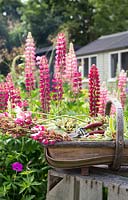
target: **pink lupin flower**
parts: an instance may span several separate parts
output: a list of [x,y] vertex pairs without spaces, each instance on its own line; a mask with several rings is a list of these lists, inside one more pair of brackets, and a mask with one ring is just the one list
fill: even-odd
[[40,65],[41,57],[42,56],[37,56],[36,59],[36,65],[39,66]]
[[38,125],[36,126],[31,129],[33,131],[33,135],[32,133],[31,136],[34,140],[40,141],[38,142],[42,142],[42,140],[46,138],[46,137],[45,133],[46,129],[43,125]]
[[16,106],[21,104],[22,102],[19,89],[17,88],[15,88],[12,78],[11,74],[9,73],[6,78],[6,88],[7,86],[9,100],[11,101],[12,108],[14,108]]
[[30,32],[29,32],[26,40],[25,51],[25,82],[26,90],[29,91],[33,90],[35,87],[35,81],[34,72],[34,68],[36,64],[35,59],[35,46],[33,38]]
[[77,60],[73,45],[73,43],[70,43],[69,50],[69,51],[66,57],[66,61],[65,74],[65,80],[70,83],[72,80],[74,72],[75,73],[78,71],[77,66]]
[[119,94],[119,98],[121,102],[123,109],[126,101],[126,86],[127,76],[125,72],[123,71],[125,70],[121,70],[121,71],[118,78],[118,84]]
[[127,76],[125,71],[123,70],[121,70],[121,71],[118,78],[118,88],[121,89],[123,89],[121,88],[126,86]]
[[[116,90],[114,88],[112,92],[109,92],[109,96],[112,98],[114,98],[118,99],[118,94]],[[116,113],[116,108],[114,104],[112,104],[111,107],[110,115],[115,115]]]
[[27,106],[27,101],[22,101],[20,94],[20,90],[17,88],[15,86],[13,82],[11,74],[9,73],[6,78],[6,82],[1,82],[0,85],[0,110],[6,110],[9,102],[10,102],[11,108],[16,108],[14,107],[18,106],[23,108]]
[[120,95],[120,100],[123,108],[123,110],[126,102],[126,92],[125,88],[122,88]]
[[89,79],[89,99],[90,111],[90,115],[92,116],[96,116],[98,112],[99,108],[99,104],[100,92],[100,85],[99,76],[98,67],[97,69],[96,65],[93,64],[91,67],[88,77]]
[[44,112],[48,112],[50,108],[50,75],[48,65],[48,61],[46,57],[47,56],[42,56],[40,60],[40,66],[39,64],[40,74],[40,99],[42,108]]
[[100,89],[100,95],[99,104],[99,108],[98,113],[102,115],[103,117],[105,114],[105,109],[106,103],[108,99],[108,91],[105,83],[104,81]]
[[23,110],[19,107],[16,107],[16,117],[14,121],[15,121],[15,124],[26,127],[29,127],[32,123],[32,113],[28,111],[21,111]]
[[65,80],[69,82],[71,86],[71,88],[74,94],[78,94],[82,88],[82,77],[80,72],[78,72],[77,65],[77,60],[73,45],[71,42],[69,48],[69,53],[67,54],[66,61],[65,76]]
[[55,75],[56,73],[58,77],[59,75],[59,78],[62,78],[65,68],[66,62],[66,38],[64,33],[59,33],[57,37],[56,48],[55,64]]

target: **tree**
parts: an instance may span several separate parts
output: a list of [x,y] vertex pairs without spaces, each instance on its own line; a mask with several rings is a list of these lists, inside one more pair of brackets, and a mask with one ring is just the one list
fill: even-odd
[[22,27],[20,24],[20,20],[21,14],[20,9],[22,6],[22,4],[20,0],[9,0],[11,1],[5,0],[0,0],[0,22],[1,20],[0,27],[0,73],[4,74],[5,76],[9,71],[9,67],[12,60],[16,54],[16,51],[18,54],[19,50],[15,48],[12,47],[17,47],[21,46],[22,42],[21,40],[23,31]]
[[48,40],[48,36],[53,33],[58,29],[59,24],[61,24],[61,17],[59,17],[53,14],[51,9],[50,4],[48,4],[46,0],[42,0],[38,1],[39,0],[32,1],[34,0],[30,0],[28,1],[27,1],[23,9],[22,8],[23,15],[22,19],[25,23],[27,31],[31,31],[34,38],[36,42],[38,47],[47,45],[51,42],[49,41]]
[[4,0],[0,0],[0,13],[3,19],[6,24],[6,29],[8,33],[4,36],[7,38],[7,42],[6,42],[8,50],[11,50],[13,46],[20,46],[21,44],[21,35],[23,32],[22,26],[21,26],[20,22],[21,14],[20,10],[23,5],[20,0],[10,0],[12,1]]
[[[84,45],[90,41],[92,40],[91,27],[93,24],[93,7],[88,0],[70,0],[60,1],[58,5],[58,1],[54,0],[52,0],[56,15],[60,15],[60,13],[63,17],[63,22],[60,26],[59,29],[61,30],[65,29],[68,31],[70,39],[76,44],[80,45]],[[59,13],[58,11],[59,9]]]
[[49,35],[53,36],[55,35],[60,31],[67,31],[71,40],[79,45],[85,44],[92,39],[90,30],[91,31],[90,27],[92,26],[92,15],[93,9],[92,5],[87,1],[89,0],[66,0],[62,1],[54,0],[28,0],[25,5],[24,7],[23,14],[23,18],[21,18],[25,21],[27,29],[27,30],[31,31],[37,43],[37,46],[48,45],[50,41],[48,41],[49,37]]
[[100,36],[101,35],[105,35],[118,32],[124,31],[128,30],[128,1],[126,0],[117,0],[113,1],[109,0],[90,0],[93,4],[95,8],[94,11],[94,24],[93,29],[95,32],[96,37]]

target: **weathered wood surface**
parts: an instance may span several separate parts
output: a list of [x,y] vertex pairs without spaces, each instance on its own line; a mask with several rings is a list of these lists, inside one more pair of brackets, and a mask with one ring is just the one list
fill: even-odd
[[[63,178],[55,176],[54,174],[54,176],[49,174],[49,176],[53,176],[49,178],[48,189],[46,200],[74,200],[74,177],[69,175],[63,175]],[[58,181],[57,179],[58,177]]]
[[128,200],[128,187],[124,185],[123,186],[116,184],[114,185],[109,185],[108,190],[108,200]]
[[90,170],[90,175],[88,176],[82,176],[80,172],[80,169],[70,170],[49,170],[48,179],[48,187],[47,196],[46,200],[104,200],[103,187],[107,188],[108,192],[107,196],[107,200],[128,200],[128,168],[124,168],[122,169],[118,172],[114,172],[107,168],[101,166],[99,167],[91,167]]
[[102,183],[101,181],[91,180],[80,179],[80,183],[79,196],[79,200],[102,200]]

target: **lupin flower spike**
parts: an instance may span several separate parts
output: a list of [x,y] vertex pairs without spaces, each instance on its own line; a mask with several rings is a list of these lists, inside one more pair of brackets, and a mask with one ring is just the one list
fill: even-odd
[[52,91],[53,93],[52,98],[54,101],[58,101],[62,100],[63,94],[63,84],[61,79],[59,78],[57,78],[53,77],[52,82]]
[[48,65],[48,61],[46,57],[47,56],[42,56],[40,60],[40,66],[39,64],[40,74],[40,99],[43,111],[46,112],[48,112],[50,108],[50,75]]
[[82,88],[82,79],[81,72],[75,72],[73,73],[72,84],[72,90],[74,94],[74,95],[79,94]]
[[55,64],[55,73],[58,77],[59,75],[59,78],[62,78],[65,68],[66,62],[66,38],[64,33],[59,33],[57,37],[56,47],[56,51]]
[[94,63],[91,67],[88,77],[89,79],[89,98],[90,112],[90,116],[96,116],[98,112],[99,108],[99,104],[100,92],[100,87],[99,74],[98,69]]
[[29,32],[26,40],[25,51],[25,82],[26,90],[29,91],[33,90],[35,87],[35,81],[34,72],[34,68],[36,64],[35,59],[35,46],[33,38],[31,34],[31,32]]
[[52,98],[55,100],[60,101],[62,99],[63,93],[63,83],[62,83],[64,79],[65,68],[66,62],[66,38],[64,33],[59,33],[57,37],[56,48],[55,66],[55,72],[54,77],[52,81],[52,90],[53,94]]
[[79,93],[82,88],[82,76],[80,72],[78,72],[77,65],[77,60],[73,45],[73,43],[70,43],[69,50],[69,52],[66,57],[66,63],[65,76],[65,80],[71,84],[71,88],[74,94],[75,95]]
[[127,76],[124,70],[121,70],[121,71],[118,78],[118,84],[119,94],[119,98],[121,102],[123,109],[126,101],[126,86]]
[[13,82],[11,74],[9,73],[6,78],[6,80],[8,91],[8,95],[12,108],[13,108],[18,105],[21,105],[23,103],[21,99],[20,92],[21,91],[17,88],[15,86]]
[[102,115],[103,117],[105,114],[105,109],[106,103],[108,99],[108,92],[105,82],[103,82],[100,89],[100,94],[99,105],[99,109],[98,113]]
[[2,82],[1,84],[0,82],[0,110],[5,111],[7,109],[8,95],[8,87],[6,82]]
[[72,80],[74,73],[76,73],[78,71],[77,68],[77,60],[73,45],[73,43],[70,43],[68,55],[67,53],[66,57],[66,61],[65,76],[65,80],[69,82],[69,84]]

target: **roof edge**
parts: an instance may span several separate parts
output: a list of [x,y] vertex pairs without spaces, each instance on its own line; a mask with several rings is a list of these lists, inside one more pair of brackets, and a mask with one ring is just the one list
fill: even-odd
[[122,31],[124,32],[120,32],[107,35],[104,35],[98,38],[99,39],[103,39],[112,37],[119,36],[124,34],[128,34],[128,31]]
[[124,46],[126,47],[118,48],[108,49],[100,51],[97,51],[85,54],[79,54],[78,56],[76,52],[76,55],[77,57],[81,56],[85,56],[92,55],[104,52],[109,52],[117,50],[128,49],[128,46]]

